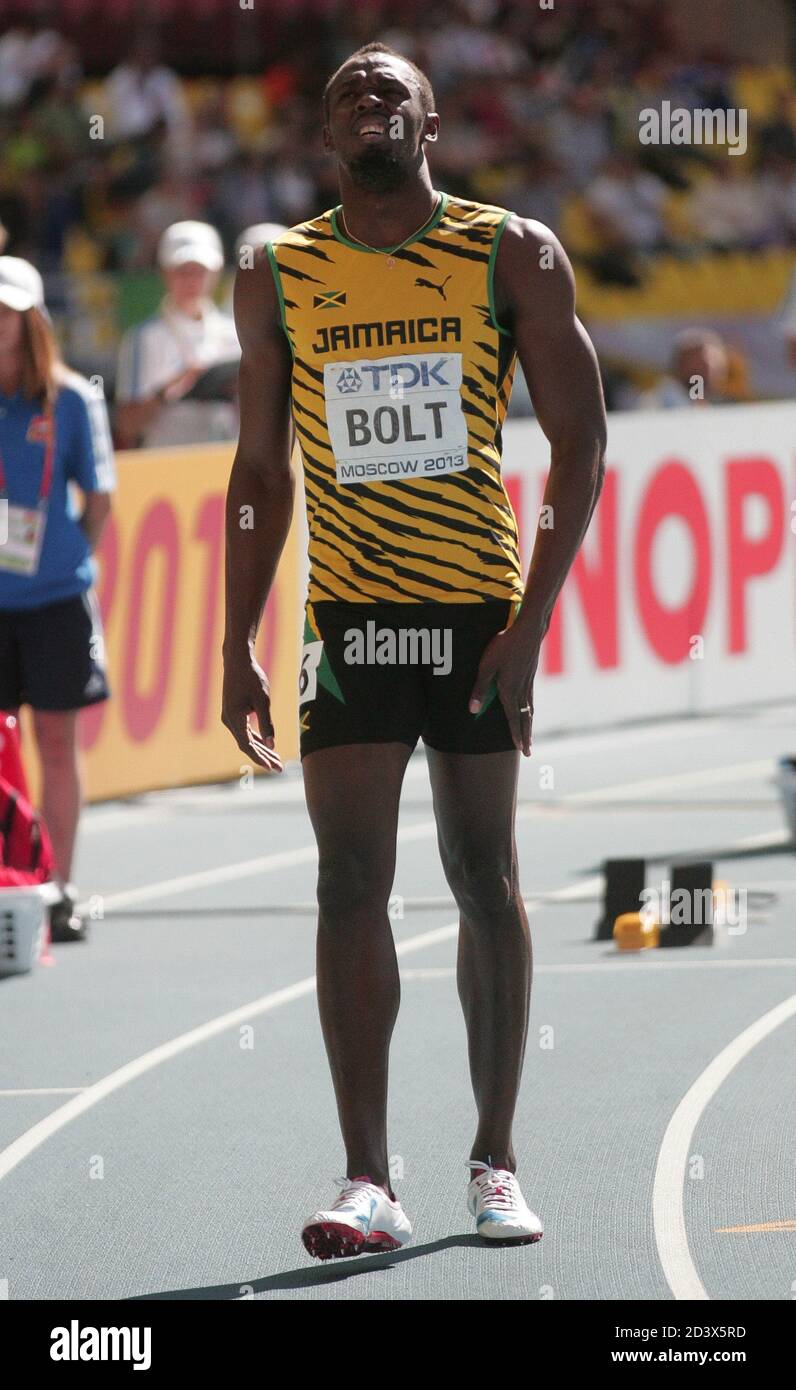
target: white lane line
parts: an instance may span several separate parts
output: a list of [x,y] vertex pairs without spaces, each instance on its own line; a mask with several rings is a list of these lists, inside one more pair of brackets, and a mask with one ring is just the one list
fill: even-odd
[[[140,824],[176,817],[190,807],[225,812],[233,797],[238,805],[238,796],[250,798],[249,804],[266,807],[304,802],[303,777],[297,772],[287,778],[259,776],[247,786],[236,785],[235,780],[198,787],[177,788],[145,793],[133,805],[114,803],[87,809],[81,822],[81,834],[117,829],[131,823]],[[608,748],[615,744],[660,742],[665,738],[675,738],[679,744],[686,738],[703,738],[723,725],[719,715],[716,720],[667,725],[665,729],[643,726],[596,731],[592,734],[540,736],[536,746],[540,757],[545,761],[552,757],[581,756],[583,752]],[[677,781],[688,778],[709,783],[733,780],[736,770],[720,767],[701,774],[674,774]],[[404,786],[428,781],[428,769],[425,757],[419,756],[410,760],[405,773]],[[774,774],[776,758],[737,766]],[[572,794],[582,800],[595,799],[597,792]],[[633,784],[640,790],[657,782]]]
[[763,1015],[731,1041],[713,1060],[688,1090],[669,1121],[658,1156],[653,1189],[653,1222],[658,1253],[666,1280],[675,1298],[679,1300],[708,1300],[709,1296],[700,1279],[689,1249],[684,1210],[684,1182],[690,1147],[695,1129],[707,1106],[735,1067],[766,1037],[796,1014],[796,993]]
[[[171,819],[184,815],[186,810],[217,811],[221,816],[231,808],[237,811],[244,807],[265,808],[287,805],[303,806],[305,802],[303,776],[298,774],[287,777],[262,775],[245,786],[234,780],[197,787],[171,788],[145,793],[132,804],[109,803],[87,808],[81,821],[80,830],[100,831],[117,829],[129,824],[149,824],[160,819]],[[404,787],[428,779],[428,769],[424,758],[409,762],[404,777]]]
[[632,783],[566,794],[562,799],[566,801],[579,802],[598,800],[626,792],[631,788],[636,792],[654,792],[677,786],[693,786],[752,780],[766,774],[773,776],[775,771],[775,758],[720,766],[715,768],[687,771],[642,780]]
[[[0,1152],[0,1181],[33,1152],[68,1124],[126,1085],[162,1064],[224,1032],[314,992],[317,978],[313,975],[290,986],[267,994],[246,1005],[216,1017],[144,1053],[91,1085],[26,1131]],[[401,957],[448,939],[458,932],[458,922],[423,933],[397,944],[397,954]]]
[[[211,869],[198,871],[120,891],[112,894],[97,894],[93,897],[101,899],[103,908],[121,907],[133,903],[155,899],[197,888],[205,887],[277,869],[313,862],[317,856],[316,846],[305,846]],[[89,912],[93,901],[89,898],[77,905],[80,911]]]
[[[121,907],[136,902],[151,900],[185,891],[260,874],[276,869],[317,862],[317,849],[315,845],[282,851],[233,864],[182,875],[169,879],[143,885],[111,894],[98,894],[93,896],[101,899],[103,908]],[[425,838],[436,831],[436,823],[432,819],[398,829],[398,843],[406,843]],[[93,901],[89,898],[77,905],[79,910],[89,912]]]
[[58,1088],[38,1088],[16,1089],[0,1089],[0,1097],[13,1097],[43,1095],[72,1094],[79,1093],[86,1088],[80,1087],[60,1087]]
[[[313,975],[285,989],[263,996],[249,1005],[220,1016],[140,1056],[92,1085],[20,1136],[0,1154],[0,1180],[26,1157],[66,1124],[127,1083],[184,1051],[242,1022],[306,995],[316,987]],[[107,906],[118,906],[177,893],[193,888],[316,860],[317,851],[314,845],[263,856],[234,865],[228,865],[130,889],[105,897]],[[458,932],[458,921],[407,940],[397,946],[398,955],[403,955],[450,938]],[[399,829],[397,840],[404,844],[437,832],[434,819]],[[607,790],[625,792],[656,784],[652,782],[622,784]],[[679,780],[693,780],[697,773],[679,774]],[[673,778],[657,779],[670,785]],[[587,797],[595,793],[573,794]],[[755,764],[744,764],[747,769]]]
[[[218,883],[227,882],[279,868],[314,862],[318,853],[314,845],[262,856],[235,864],[200,871],[106,895],[98,894],[106,907],[123,906]],[[636,791],[648,791],[676,785],[688,785],[708,781],[720,782],[754,778],[763,769],[772,770],[773,760],[744,763],[722,768],[687,772],[568,794],[560,799],[567,804],[617,796]],[[436,833],[436,822],[431,819],[398,830],[398,843],[409,843]],[[772,834],[748,837],[741,844],[778,843],[789,838],[785,831]],[[534,806],[519,806],[516,815],[518,821],[534,818],[538,809]],[[77,905],[81,911],[90,911],[90,899]]]
[[738,846],[751,848],[757,846],[762,848],[771,847],[789,842],[793,838],[787,829],[775,832],[766,832],[747,836],[737,842]]
[[[541,964],[534,966],[534,976],[541,974],[552,975],[582,973],[600,973],[620,971],[679,970],[737,968],[796,968],[796,958],[716,959],[692,959],[685,961],[653,960],[640,960],[635,958],[619,962],[605,961],[581,963]],[[457,922],[412,938],[406,942],[396,944],[396,954],[400,956],[455,938],[458,928]],[[455,977],[456,966],[410,968],[401,970],[401,979],[407,981]],[[84,1091],[84,1087],[64,1088],[34,1088],[23,1090],[0,1090],[0,1097],[60,1094],[78,1094]]]
[[[627,972],[713,969],[788,968],[796,967],[796,958],[722,959],[698,959],[677,961],[665,960],[640,960],[628,953],[628,958],[622,961],[576,962],[553,964],[534,964],[534,975],[565,975],[583,973]],[[455,976],[455,966],[443,967],[412,968],[401,972],[401,977],[407,980]]]

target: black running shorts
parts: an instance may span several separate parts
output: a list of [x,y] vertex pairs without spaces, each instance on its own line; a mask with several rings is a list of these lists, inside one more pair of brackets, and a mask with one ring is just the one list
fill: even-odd
[[512,624],[520,602],[495,601],[455,604],[425,603],[383,603],[359,604],[330,600],[307,604],[299,685],[300,757],[324,747],[370,742],[402,742],[413,750],[420,737],[427,746],[446,752],[477,753],[508,751],[514,748],[508,722],[493,681],[487,689],[479,715],[471,714],[468,707],[483,650],[496,634]]
[[14,711],[23,703],[42,711],[72,711],[108,699],[109,691],[105,670],[104,647],[100,614],[94,590],[89,590],[64,600],[28,609],[0,609],[0,709]]

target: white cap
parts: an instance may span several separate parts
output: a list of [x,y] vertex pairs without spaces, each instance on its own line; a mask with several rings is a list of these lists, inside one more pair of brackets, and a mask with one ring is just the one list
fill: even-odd
[[273,240],[287,229],[286,225],[273,222],[266,222],[247,227],[238,237],[235,248],[235,260],[239,260],[241,252],[244,247],[250,246],[256,249],[261,248],[265,243]]
[[158,248],[158,264],[165,269],[196,261],[210,271],[219,271],[224,263],[223,245],[217,231],[208,223],[187,220],[175,223],[168,227],[161,236]]
[[44,294],[42,278],[34,266],[24,259],[11,256],[0,256],[0,302],[10,308],[19,311],[24,311],[33,307],[44,309]]

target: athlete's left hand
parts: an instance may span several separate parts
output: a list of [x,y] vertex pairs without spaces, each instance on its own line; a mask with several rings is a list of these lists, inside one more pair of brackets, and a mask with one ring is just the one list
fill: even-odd
[[515,623],[511,628],[501,631],[492,639],[483,652],[469,704],[470,713],[477,714],[491,680],[495,680],[499,697],[507,717],[515,747],[526,756],[531,755],[533,708],[533,683],[537,668],[542,636],[532,637]]

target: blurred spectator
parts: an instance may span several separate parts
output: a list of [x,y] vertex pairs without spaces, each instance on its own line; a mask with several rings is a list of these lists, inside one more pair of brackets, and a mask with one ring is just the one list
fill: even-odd
[[71,45],[64,44],[58,49],[57,60],[50,74],[39,82],[32,105],[32,127],[45,144],[49,163],[68,169],[71,163],[91,154],[92,148],[89,136],[89,120],[81,105],[79,88],[82,75],[75,48]]
[[639,408],[664,409],[719,402],[725,400],[729,361],[726,345],[718,334],[709,330],[695,328],[684,331],[676,337],[671,360],[670,373],[662,378],[654,388],[639,395],[637,403]]
[[237,438],[238,416],[229,372],[216,389],[197,399],[186,399],[212,366],[236,364],[241,354],[233,320],[216,307],[211,297],[224,262],[222,243],[215,229],[207,223],[184,221],[172,225],[163,233],[158,250],[158,261],[167,290],[157,315],[126,333],[121,342],[116,388],[116,425],[119,442],[124,447],[184,444]]
[[542,152],[531,151],[523,160],[519,161],[508,170],[495,199],[502,205],[510,208],[521,216],[536,219],[558,234],[560,227],[564,195],[566,185],[560,167]]
[[600,236],[608,246],[634,251],[653,252],[667,246],[667,234],[664,215],[667,189],[659,178],[642,170],[627,152],[615,151],[605,162],[600,172],[590,185],[586,194],[587,205]]
[[[2,256],[0,268],[0,491],[6,500],[6,525],[0,548],[0,709],[15,713],[23,703],[33,710],[33,729],[43,771],[42,809],[51,835],[60,882],[69,881],[81,802],[81,782],[77,743],[77,715],[81,709],[108,699],[101,618],[95,593],[92,556],[110,514],[115,475],[105,400],[95,386],[63,363],[44,302],[43,283],[37,269],[23,258]],[[82,511],[77,511],[70,484],[76,484],[83,496]]]
[[[239,151],[237,155],[220,174],[216,182],[208,214],[219,227],[228,245],[242,224],[255,224],[277,217],[277,199],[267,176],[268,163],[265,156],[251,151]],[[312,200],[310,189],[309,199],[310,205]]]
[[[343,6],[339,0],[281,0],[230,21],[230,7],[201,0],[196,10],[168,0],[149,29],[129,42],[121,26],[116,41],[117,65],[109,74],[84,50],[91,77],[85,82],[72,40],[39,21],[16,20],[0,39],[0,218],[8,230],[8,248],[52,272],[143,270],[151,265],[163,230],[176,221],[200,220],[216,227],[229,251],[241,227],[275,220],[290,226],[339,202],[334,163],[323,154],[318,106],[324,79],[361,42],[381,38],[428,70],[441,118],[441,140],[429,152],[432,178],[450,194],[502,204],[559,230],[576,262],[605,285],[675,287],[679,269],[655,275],[655,256],[796,247],[796,86],[785,68],[755,67],[728,30],[720,48],[678,41],[670,7],[641,0],[558,0],[550,10],[528,0],[372,0]],[[639,113],[666,101],[675,109],[748,107],[750,151],[742,157],[696,144],[639,145]],[[75,0],[74,4],[46,7],[66,33],[85,35],[90,11],[108,21],[97,0]],[[88,138],[93,113],[106,116],[105,138]],[[196,22],[201,10],[203,70],[195,64]]]
[[167,228],[176,223],[192,219],[199,210],[193,183],[173,168],[165,171],[160,179],[135,202],[131,225],[134,241],[128,257],[128,264],[132,267],[148,267],[152,265],[163,234]]
[[236,138],[225,109],[223,92],[219,91],[206,97],[195,112],[192,150],[194,168],[202,175],[217,176],[235,155],[237,147]]
[[60,50],[64,42],[62,35],[31,18],[16,23],[15,27],[8,29],[0,38],[0,107],[14,108],[24,102],[36,81],[54,71],[59,61]]
[[796,244],[796,154],[789,156],[783,155],[769,156],[766,168],[761,180],[762,195],[771,215],[771,225],[775,235],[775,242],[784,245]]
[[[502,200],[555,226],[563,202],[582,194],[604,252],[595,269],[631,284],[644,272],[637,259],[670,249],[661,208],[668,188],[686,190],[708,164],[714,177],[693,186],[693,246],[750,248],[795,241],[790,191],[775,187],[795,159],[794,92],[780,77],[751,141],[760,161],[760,175],[746,173],[754,156],[716,159],[697,145],[638,146],[639,111],[669,101],[673,108],[737,104],[736,64],[696,50],[684,57],[669,30],[666,8],[638,0],[566,0],[548,11],[522,0],[438,0],[432,8],[411,0],[370,0],[366,6],[315,5],[311,24],[301,24],[302,5],[280,6],[268,19],[265,71],[250,77],[238,76],[240,48],[207,50],[214,74],[226,64],[231,80],[181,76],[159,56],[159,40],[149,31],[138,33],[124,59],[104,80],[104,96],[82,94],[75,46],[45,25],[17,21],[0,40],[0,212],[10,227],[12,249],[58,258],[74,223],[96,243],[98,260],[113,269],[147,264],[162,228],[172,221],[198,217],[218,226],[228,247],[240,226],[274,218],[291,224],[337,201],[333,167],[322,155],[317,105],[325,73],[363,40],[380,36],[428,68],[442,121],[442,139],[431,155],[433,175],[453,194]],[[45,230],[41,209],[50,195],[35,179],[59,170],[63,200],[51,215],[63,230]],[[86,140],[86,119],[95,109],[107,113],[107,138]],[[179,63],[177,6],[160,29]],[[263,38],[264,19],[246,20]],[[79,190],[83,202],[76,210],[72,191]],[[215,31],[208,6],[207,34]]]
[[771,156],[780,157],[790,161],[796,160],[796,130],[794,126],[794,99],[792,93],[783,91],[778,94],[775,112],[760,128],[757,139],[758,156],[764,161]]
[[[526,54],[494,25],[490,25],[489,18],[497,19],[497,6],[493,4],[477,7],[469,6],[461,1],[451,8],[450,14],[426,38],[424,48],[434,75],[433,79],[436,95],[442,95],[461,77],[480,80],[510,76],[528,65]],[[482,12],[474,18],[478,7]]]
[[116,139],[129,139],[150,133],[161,119],[169,126],[177,126],[186,121],[187,113],[179,78],[172,70],[160,64],[157,38],[153,34],[142,33],[135,40],[127,60],[112,71],[107,78],[105,95],[109,113],[110,135]]
[[713,172],[702,179],[693,190],[688,201],[687,216],[699,239],[712,248],[721,250],[742,249],[758,249],[776,240],[777,218],[759,174],[750,170],[741,158],[721,154],[713,162]]
[[[580,189],[589,182],[607,161],[611,151],[611,140],[604,97],[590,85],[583,85],[572,90],[561,105],[553,111],[546,124],[551,153],[568,176],[568,181],[573,188]],[[604,190],[597,195],[605,197]]]

